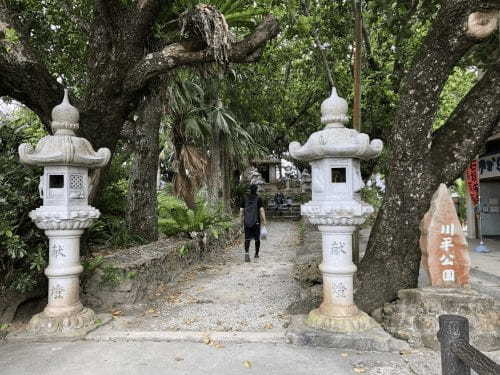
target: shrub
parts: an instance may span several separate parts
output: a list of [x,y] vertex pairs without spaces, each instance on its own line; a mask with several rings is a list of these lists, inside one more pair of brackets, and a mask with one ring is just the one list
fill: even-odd
[[194,210],[189,209],[183,201],[173,196],[162,193],[158,196],[159,231],[168,236],[182,234],[192,238],[196,237],[199,233],[209,233],[217,238],[221,232],[227,230],[231,225],[232,220],[230,216],[224,213],[220,207],[209,206],[207,202],[203,200],[198,200]]
[[89,248],[97,247],[118,248],[122,248],[145,243],[145,240],[139,236],[130,233],[125,219],[127,210],[128,177],[129,173],[129,153],[123,150],[122,145],[118,145],[118,150],[114,155],[110,166],[105,175],[101,190],[94,204],[101,212],[102,216],[92,224],[90,228],[86,230],[82,239],[82,254],[86,256]]
[[105,216],[125,217],[127,210],[128,178],[130,171],[130,167],[128,162],[130,154],[121,149],[121,145],[119,145],[118,150],[113,156],[111,163],[104,176],[102,187],[94,204],[101,212]]
[[32,169],[22,165],[19,161],[17,150],[21,143],[36,143],[44,134],[43,128],[37,117],[27,110],[23,109],[15,113],[12,117],[0,119],[0,172],[0,225],[0,295],[9,290],[15,290],[21,292],[26,292],[35,288],[40,280],[44,280],[42,272],[47,263],[48,253],[47,237],[37,228],[28,216],[30,211],[40,206],[42,202],[39,196],[38,189],[39,179],[43,172],[41,168]]
[[129,232],[126,221],[123,217],[119,217],[110,215],[103,215],[102,217],[95,221],[89,229],[85,232],[86,241],[89,247],[122,248],[145,243],[146,241],[142,238]]

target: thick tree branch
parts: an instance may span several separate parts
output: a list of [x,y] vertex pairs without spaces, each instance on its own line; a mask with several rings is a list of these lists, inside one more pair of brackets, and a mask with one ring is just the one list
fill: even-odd
[[392,142],[400,142],[405,138],[411,143],[405,148],[409,154],[421,145],[426,145],[430,149],[432,141],[432,127],[439,104],[439,99],[441,92],[453,69],[461,59],[474,44],[479,43],[480,39],[471,38],[468,34],[469,29],[465,27],[472,9],[466,0],[449,3],[441,9],[426,37],[420,50],[413,63],[413,69],[407,73],[401,87],[401,100],[397,116],[397,123],[394,127]]
[[455,110],[446,123],[433,135],[432,160],[440,162],[435,163],[436,171],[441,176],[440,181],[449,182],[459,177],[476,155],[499,121],[500,117],[500,63],[488,71],[481,80],[466,96]]
[[[6,1],[2,0],[0,2],[0,92],[26,105],[38,115],[46,126],[49,124],[51,111],[53,107],[59,103],[62,98],[63,88],[40,61],[29,45],[26,37],[22,35],[16,26],[15,19],[12,15]],[[15,33],[16,38],[8,40],[7,34]]]
[[[126,92],[133,92],[141,89],[149,79],[181,66],[185,66],[215,62],[215,58],[210,54],[208,50],[192,51],[180,44],[172,44],[160,51],[149,54],[130,71],[124,84]],[[267,16],[263,23],[259,25],[251,35],[244,39],[232,45],[228,58],[230,62],[243,63],[254,62],[259,55],[260,51],[268,41],[277,36],[279,29],[278,21],[272,16]]]

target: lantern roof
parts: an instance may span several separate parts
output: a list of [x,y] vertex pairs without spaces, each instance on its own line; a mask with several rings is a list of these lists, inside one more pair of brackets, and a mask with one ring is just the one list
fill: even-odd
[[51,125],[54,135],[50,135],[45,137],[40,140],[34,150],[31,144],[21,144],[19,148],[20,162],[30,166],[69,166],[93,168],[102,168],[108,163],[111,157],[111,151],[106,148],[102,148],[95,152],[89,141],[75,135],[75,130],[79,130],[79,110],[70,104],[67,89],[65,89],[63,101],[52,110],[52,120]]
[[338,96],[336,88],[332,88],[331,96],[322,103],[321,108],[321,122],[326,126],[323,130],[316,132],[311,135],[306,143],[302,145],[298,142],[292,142],[289,146],[289,151],[292,157],[298,160],[307,161],[311,161],[326,158],[355,158],[365,160],[373,159],[380,155],[383,148],[383,143],[380,139],[375,139],[370,142],[369,135],[344,127],[348,120],[348,105],[345,99]]

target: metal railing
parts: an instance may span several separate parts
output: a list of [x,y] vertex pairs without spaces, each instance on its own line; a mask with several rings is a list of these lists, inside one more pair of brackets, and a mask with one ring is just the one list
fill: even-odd
[[478,350],[469,344],[469,322],[465,317],[454,315],[443,315],[439,317],[439,326],[438,339],[441,345],[441,353],[442,375],[471,375],[471,368],[479,375],[500,375],[500,366]]

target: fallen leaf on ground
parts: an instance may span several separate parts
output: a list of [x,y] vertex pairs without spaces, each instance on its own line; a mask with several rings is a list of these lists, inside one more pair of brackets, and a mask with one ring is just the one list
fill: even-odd
[[208,345],[209,345],[211,341],[209,337],[205,337],[203,340],[204,343]]
[[273,327],[274,326],[270,323],[267,324],[263,327],[266,329],[272,329]]
[[366,372],[366,369],[364,368],[354,368],[353,370],[357,373],[362,373]]
[[154,309],[150,309],[149,308],[148,313],[154,313],[157,311]]
[[117,316],[122,315],[122,311],[118,310],[114,310],[113,312],[112,310],[112,316]]
[[225,347],[223,344],[217,344],[214,346],[218,349],[221,349]]
[[345,358],[346,357],[348,357],[348,354],[346,353],[341,353],[341,356]]
[[175,361],[183,361],[184,359],[185,358],[179,357],[175,357]]
[[246,368],[250,369],[252,367],[252,363],[249,361],[247,360],[243,362],[243,364]]

